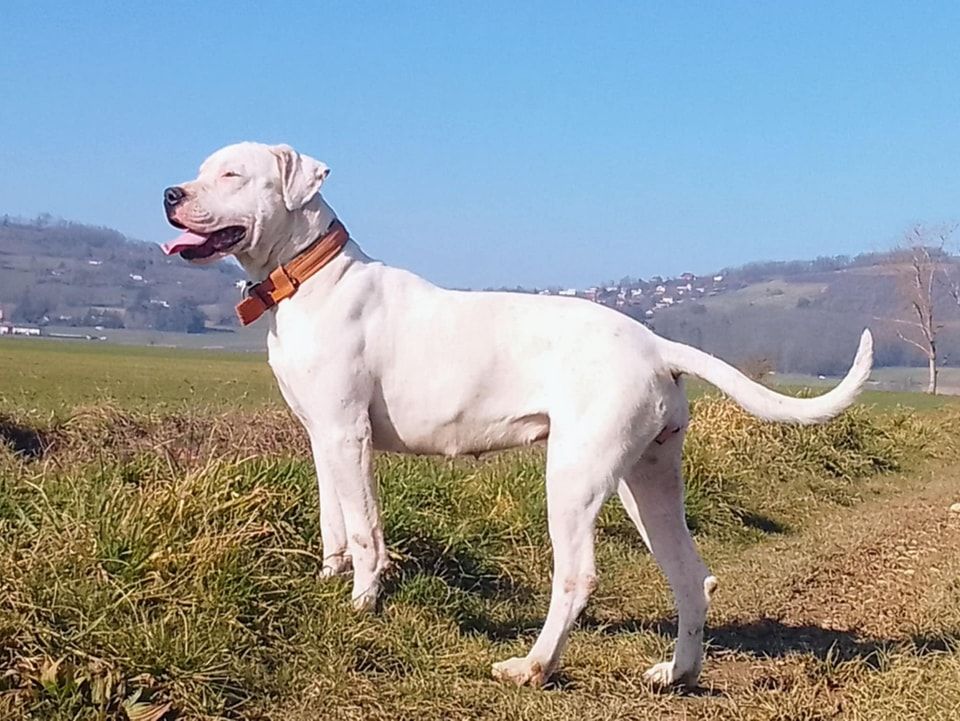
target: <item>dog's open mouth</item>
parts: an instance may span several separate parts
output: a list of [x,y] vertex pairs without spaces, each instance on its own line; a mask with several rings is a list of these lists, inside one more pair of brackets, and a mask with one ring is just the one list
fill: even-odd
[[223,228],[210,233],[198,233],[188,229],[181,235],[175,239],[161,245],[163,252],[167,255],[172,255],[178,253],[185,259],[190,261],[201,260],[225,253],[245,237],[246,229],[242,226],[237,225]]

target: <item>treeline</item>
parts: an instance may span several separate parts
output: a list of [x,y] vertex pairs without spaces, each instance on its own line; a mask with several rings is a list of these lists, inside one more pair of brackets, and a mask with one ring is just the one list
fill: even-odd
[[[658,314],[653,324],[656,332],[671,339],[695,345],[740,366],[763,358],[776,372],[821,375],[841,375],[849,368],[862,330],[869,327],[875,338],[874,362],[876,366],[921,366],[926,362],[917,351],[898,337],[896,327],[860,313],[839,313],[810,308],[804,310],[758,306],[740,306],[731,310],[705,309],[698,312],[694,308],[671,310]],[[960,365],[960,333],[943,333],[940,340],[943,365]]]
[[154,303],[143,297],[135,298],[128,306],[121,309],[91,306],[84,313],[62,318],[55,316],[59,303],[50,292],[27,290],[14,304],[10,319],[16,322],[42,326],[52,324],[76,327],[89,327],[145,329],[191,333],[203,333],[206,329],[206,316],[195,301],[188,299],[178,300],[166,305]]
[[[842,255],[818,257],[812,260],[766,261],[751,262],[743,265],[725,268],[719,272],[729,281],[738,281],[746,284],[766,281],[778,277],[787,279],[797,276],[834,272],[842,270],[901,263],[905,261],[904,250],[892,250],[891,251],[862,253],[855,256]],[[941,248],[929,248],[931,257],[947,263],[956,262],[956,257]]]

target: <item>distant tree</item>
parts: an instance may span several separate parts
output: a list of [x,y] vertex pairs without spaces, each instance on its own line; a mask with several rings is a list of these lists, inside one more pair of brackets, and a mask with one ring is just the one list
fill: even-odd
[[238,318],[234,312],[229,312],[227,313],[222,313],[217,321],[217,325],[224,327],[234,327],[239,325]]
[[960,281],[955,280],[951,281],[949,293],[954,300],[958,308],[960,308]]
[[87,312],[78,323],[83,327],[100,327],[116,329],[125,327],[123,316],[119,313],[115,311],[105,311],[101,309],[89,308]]
[[904,303],[906,318],[889,319],[898,326],[897,335],[901,340],[918,349],[926,357],[928,368],[927,394],[936,394],[938,389],[938,341],[942,325],[934,318],[938,297],[945,292],[952,292],[949,257],[945,249],[955,228],[949,225],[931,229],[917,224],[905,236],[899,251],[905,270],[898,278],[897,290]]
[[158,315],[167,322],[154,325],[157,330],[169,330],[190,333],[203,333],[206,329],[206,317],[199,307],[197,303],[191,300],[181,300],[171,304],[170,309],[161,309],[165,311]]
[[760,382],[775,370],[773,363],[770,359],[764,356],[756,356],[746,359],[739,364],[739,369],[748,377],[755,381]]
[[14,320],[30,323],[41,323],[52,309],[53,303],[50,297],[46,294],[33,292],[29,289],[26,289],[17,302],[12,316]]

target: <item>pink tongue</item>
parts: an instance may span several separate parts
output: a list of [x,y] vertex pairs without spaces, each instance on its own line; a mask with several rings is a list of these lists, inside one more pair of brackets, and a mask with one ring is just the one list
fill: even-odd
[[207,236],[201,235],[188,231],[171,241],[161,244],[161,248],[166,255],[172,255],[180,252],[186,248],[200,246],[207,240]]

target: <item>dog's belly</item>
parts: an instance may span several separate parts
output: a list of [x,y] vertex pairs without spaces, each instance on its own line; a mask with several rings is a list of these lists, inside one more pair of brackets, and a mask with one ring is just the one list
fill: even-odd
[[436,454],[448,456],[474,454],[526,445],[548,438],[550,424],[547,415],[542,413],[531,413],[526,415],[493,417],[467,412],[439,423],[434,418],[393,416],[382,406],[376,403],[371,409],[371,421],[374,447],[380,450],[419,454]]

